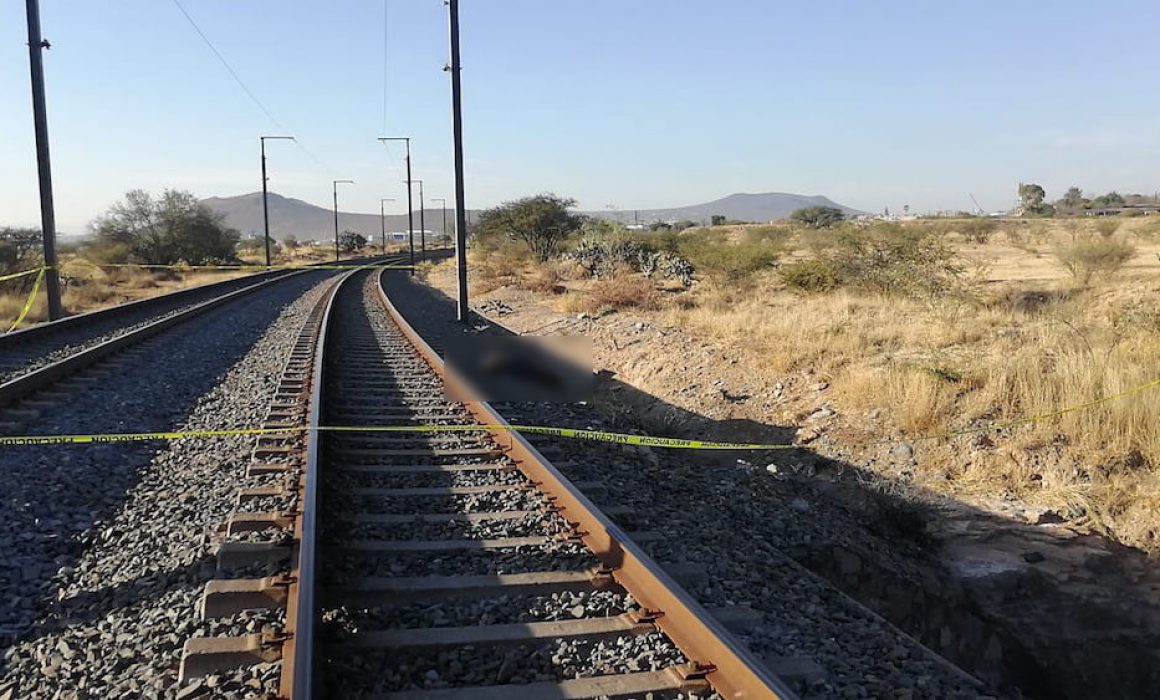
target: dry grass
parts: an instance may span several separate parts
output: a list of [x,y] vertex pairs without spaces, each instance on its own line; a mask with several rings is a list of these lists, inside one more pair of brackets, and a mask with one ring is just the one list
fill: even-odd
[[[648,279],[623,272],[600,280],[575,282],[559,266],[531,282],[531,268],[488,258],[476,271],[476,280],[493,273],[504,283],[544,292],[564,283],[570,291],[555,298],[561,312],[598,314],[613,308],[649,311],[655,323],[679,327],[743,352],[756,389],[779,382],[804,388],[828,381],[823,399],[839,410],[832,433],[855,460],[872,460],[889,476],[896,476],[887,456],[893,443],[907,440],[918,448],[913,483],[968,499],[1019,498],[1091,522],[1128,543],[1160,551],[1160,388],[1035,422],[980,434],[980,428],[1084,404],[1160,378],[1160,264],[1160,216],[1110,222],[1079,220],[1003,221],[994,226],[964,226],[942,221],[921,222],[955,250],[965,268],[981,271],[970,295],[904,296],[838,288],[824,293],[802,294],[788,291],[775,271],[757,271],[743,290],[716,283],[663,294]],[[1122,267],[1092,277],[1086,289],[1079,286],[1052,252],[1062,245],[1080,240],[1131,242],[1136,254]],[[753,417],[779,423],[816,408],[817,393],[802,389],[784,406]],[[783,261],[808,260],[814,247],[800,234],[784,248]],[[736,240],[744,231],[730,230],[725,235]]]
[[593,280],[580,290],[569,293],[563,296],[558,304],[560,310],[570,313],[586,313],[592,315],[597,315],[610,311],[633,309],[644,311],[655,311],[661,307],[661,295],[651,280],[627,270],[622,270],[615,274]]
[[[62,260],[62,304],[68,313],[76,314],[134,300],[244,275],[249,272],[217,271],[179,272],[164,270],[154,271],[132,268],[99,268],[73,257]],[[31,282],[20,284],[7,284],[0,286],[0,331],[5,330],[16,319],[27,300],[31,287]],[[47,320],[47,302],[42,286],[23,324],[27,325]]]
[[[839,291],[818,295],[791,295],[768,279],[763,293],[736,298],[709,290],[699,290],[696,305],[671,306],[662,314],[665,322],[748,349],[768,380],[800,373],[829,380],[833,402],[855,424],[868,415],[885,415],[894,433],[885,439],[923,440],[920,481],[942,491],[979,497],[1014,496],[1083,516],[1131,543],[1155,549],[1154,534],[1160,527],[1160,492],[1155,491],[1160,467],[1160,388],[990,435],[984,445],[976,433],[960,438],[924,441],[923,437],[972,429],[1084,404],[1160,378],[1160,311],[1155,250],[1139,251],[1125,270],[1103,276],[1088,290],[1074,290],[1063,266],[1023,253],[1025,281],[1010,260],[998,279],[982,287],[979,304],[936,303]],[[1037,221],[1041,229],[1022,232],[1043,247],[1072,238],[1074,230]],[[974,254],[985,258],[1011,249],[1007,237],[990,237],[988,243],[970,242]],[[862,444],[854,447],[869,455],[882,445]],[[1112,235],[1137,235],[1122,223]]]

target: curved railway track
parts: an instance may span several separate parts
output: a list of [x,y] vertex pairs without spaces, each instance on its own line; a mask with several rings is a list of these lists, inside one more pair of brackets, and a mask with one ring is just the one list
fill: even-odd
[[455,385],[465,404],[448,400],[442,361],[393,308],[374,273],[350,273],[314,311],[301,334],[266,426],[272,428],[308,424],[310,432],[260,438],[250,471],[286,474],[285,486],[241,493],[219,554],[219,566],[237,573],[207,585],[201,611],[209,619],[256,608],[285,607],[285,626],[242,637],[189,639],[183,655],[182,676],[186,682],[228,668],[282,658],[279,697],[299,699],[312,697],[467,698],[722,697],[766,698],[793,697],[792,692],[748,653],[621,530],[522,437],[507,430],[404,432],[358,430],[359,426],[503,425],[503,418]]
[[[47,389],[60,380],[110,355],[139,343],[169,328],[263,288],[279,280],[310,272],[306,269],[266,271],[147,298],[73,316],[0,335],[0,407],[37,391]],[[387,262],[398,262],[401,255],[382,259]]]

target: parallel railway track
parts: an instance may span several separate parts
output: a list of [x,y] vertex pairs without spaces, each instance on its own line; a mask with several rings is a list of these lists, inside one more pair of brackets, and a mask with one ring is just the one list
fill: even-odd
[[64,318],[55,322],[36,325],[0,335],[0,384],[4,384],[47,365],[84,350],[224,295],[291,274],[283,270],[274,270],[189,288]]
[[[281,279],[310,272],[306,269],[298,271],[274,270],[186,289],[73,316],[0,335],[0,406],[11,403],[36,391],[47,389],[63,379],[105,358],[139,343],[167,329],[259,290]],[[382,259],[390,264],[402,261],[401,255]],[[0,423],[11,429],[17,425],[0,417]]]
[[224,543],[218,560],[226,567],[241,566],[242,576],[210,582],[202,602],[206,617],[227,616],[252,607],[286,607],[285,627],[239,638],[191,639],[184,650],[183,678],[200,678],[221,668],[282,658],[280,697],[468,698],[712,697],[791,698],[793,693],[749,654],[620,529],[521,436],[507,430],[407,432],[327,429],[337,426],[502,425],[504,420],[484,402],[447,400],[442,362],[392,307],[374,273],[352,273],[314,310],[283,378],[284,389],[266,424],[272,427],[309,423],[309,433],[259,439],[251,468],[288,474],[288,488],[241,494],[239,510],[225,527],[226,534],[249,533]]

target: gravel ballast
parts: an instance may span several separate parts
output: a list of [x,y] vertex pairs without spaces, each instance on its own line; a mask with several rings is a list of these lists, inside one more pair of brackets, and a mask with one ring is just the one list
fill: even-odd
[[[277,616],[202,623],[194,608],[205,582],[215,577],[216,531],[233,509],[239,488],[270,483],[271,479],[245,476],[255,438],[211,438],[137,444],[4,448],[0,456],[5,485],[0,522],[0,604],[0,696],[12,689],[19,698],[86,697],[171,697],[178,692],[177,674],[182,644],[191,637],[277,627]],[[109,376],[60,400],[28,428],[39,433],[94,433],[251,427],[260,424],[302,322],[322,291],[329,273],[308,273],[281,282],[181,325],[89,370]],[[277,668],[260,667],[198,683],[209,694],[249,693],[276,681]]]
[[31,329],[3,340],[4,347],[0,352],[0,383],[7,382],[76,353],[182,311],[212,298],[256,284],[263,280],[247,276],[215,283],[210,283],[176,293],[91,313],[85,321],[60,327],[44,327]]
[[[690,584],[689,591],[703,606],[750,606],[758,617],[740,637],[758,657],[814,667],[814,671],[787,679],[804,698],[863,697],[931,698],[994,697],[993,693],[797,563],[786,552],[830,541],[875,554],[884,564],[906,572],[905,544],[884,541],[869,533],[861,522],[811,489],[768,473],[764,465],[732,462],[693,451],[671,451],[532,436],[535,445],[555,448],[551,458],[573,482],[595,480],[605,483],[608,491],[590,494],[597,504],[631,507],[631,514],[617,518],[624,528],[655,531],[664,538],[641,546],[662,564],[695,564],[706,572],[705,582]],[[388,274],[386,285],[396,305],[437,350],[475,334],[507,333],[479,315],[466,326],[456,323],[452,300],[404,276]],[[496,406],[513,423],[587,429],[632,431],[630,419],[621,422],[588,404],[511,404]],[[615,405],[615,395],[596,398]]]

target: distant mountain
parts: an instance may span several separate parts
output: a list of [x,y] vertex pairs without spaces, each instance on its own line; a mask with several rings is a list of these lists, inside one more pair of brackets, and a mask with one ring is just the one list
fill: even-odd
[[810,196],[786,193],[763,193],[759,194],[737,193],[703,204],[665,209],[652,209],[585,212],[592,216],[607,219],[614,219],[623,223],[689,220],[706,223],[715,215],[724,215],[727,219],[761,223],[786,218],[797,209],[813,206],[826,206],[838,208],[848,215],[857,215],[865,213],[834,202],[826,197],[818,195]]
[[[713,215],[720,215],[732,220],[763,222],[786,218],[796,209],[812,206],[829,206],[839,208],[850,216],[864,213],[839,204],[823,196],[811,196],[782,193],[746,194],[739,193],[703,204],[665,209],[652,209],[584,212],[593,217],[616,220],[623,223],[688,220],[708,223]],[[268,198],[271,236],[280,241],[292,235],[300,241],[329,240],[333,235],[333,210],[269,192]],[[230,197],[212,197],[202,201],[224,217],[227,225],[244,233],[261,233],[263,226],[261,192]],[[378,236],[381,229],[380,218],[377,214],[339,213],[340,230],[352,230],[367,236]],[[386,216],[387,232],[405,232],[408,226],[405,213]],[[426,229],[439,232],[443,222],[442,209],[428,208],[426,212]],[[414,212],[416,230],[420,228],[419,211]],[[450,225],[455,212],[448,210],[447,218]],[[478,212],[468,211],[468,220],[473,220]]]
[[[334,219],[333,209],[317,206],[301,200],[286,197],[270,192],[268,200],[271,237],[281,241],[292,235],[300,241],[327,240],[333,237]],[[252,232],[260,235],[263,228],[262,197],[260,192],[230,197],[211,197],[201,201],[224,217],[226,225],[247,234]],[[339,211],[339,230],[351,230],[376,239],[381,232],[380,216],[376,214],[360,214]],[[426,228],[430,231],[440,231],[443,219],[442,210],[438,208],[426,208]],[[387,232],[405,232],[407,228],[407,214],[385,216]],[[420,227],[420,214],[417,209],[414,213],[414,224],[417,232]],[[451,227],[454,214],[448,209],[447,220]]]

